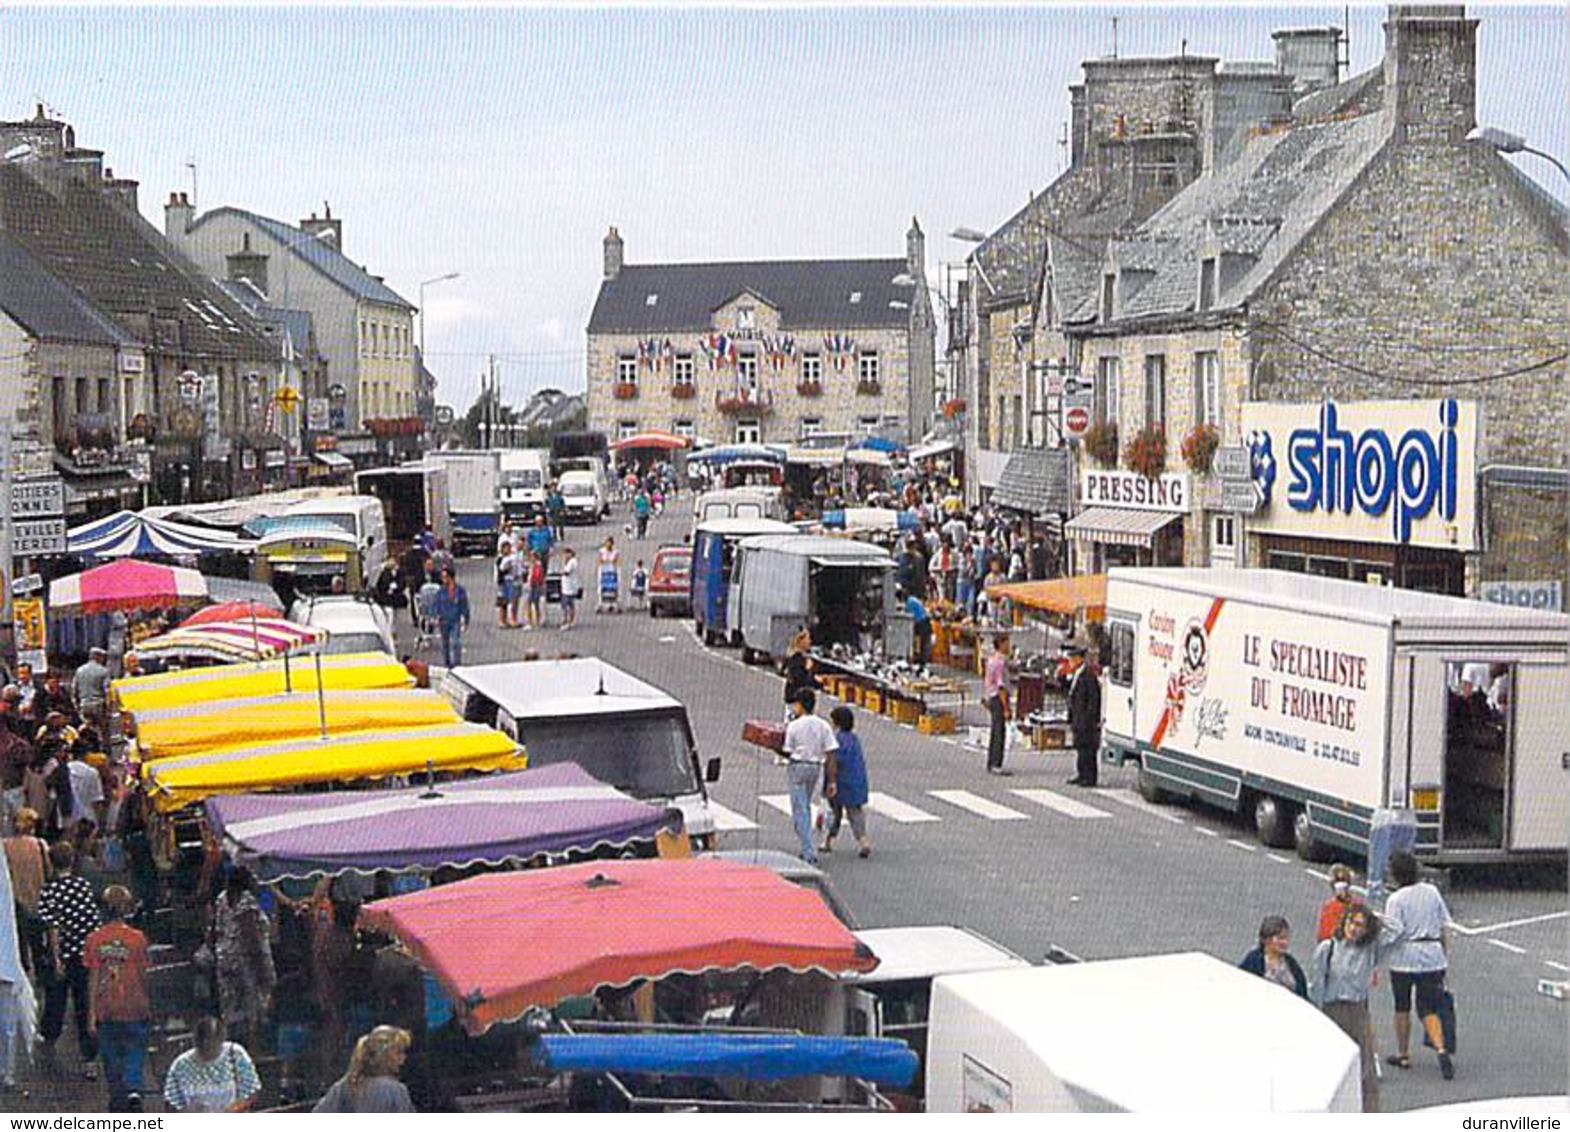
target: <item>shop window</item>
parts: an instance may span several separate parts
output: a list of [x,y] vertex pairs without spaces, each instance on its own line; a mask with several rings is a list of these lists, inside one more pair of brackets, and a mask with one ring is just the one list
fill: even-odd
[[1314,576],[1346,580],[1349,576],[1349,569],[1350,563],[1344,559],[1328,557],[1315,556],[1308,559],[1306,572]]
[[1512,710],[1513,665],[1462,659],[1446,665],[1446,691],[1447,699],[1444,780],[1440,794],[1442,844],[1447,848],[1498,848],[1503,846],[1504,802],[1513,715]]
[[1106,667],[1107,676],[1111,684],[1122,687],[1132,686],[1134,670],[1134,656],[1136,635],[1133,624],[1114,620],[1109,624],[1108,639],[1108,657]]
[[739,444],[748,443],[754,444],[761,443],[762,437],[760,422],[756,419],[739,419],[735,428],[734,441]]
[[1267,553],[1266,568],[1298,573],[1307,573],[1307,561],[1305,555],[1272,550]]

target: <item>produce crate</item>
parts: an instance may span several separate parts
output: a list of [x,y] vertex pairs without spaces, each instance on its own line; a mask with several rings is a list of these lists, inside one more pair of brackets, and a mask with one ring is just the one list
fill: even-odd
[[880,689],[870,688],[862,689],[860,702],[862,707],[867,711],[881,714],[883,710],[884,694]]
[[1060,725],[1041,725],[1033,728],[1032,737],[1033,746],[1037,749],[1044,750],[1060,750],[1068,747],[1068,729]]
[[951,734],[957,731],[957,720],[954,714],[949,712],[921,713],[917,720],[917,728],[921,733],[934,735]]
[[885,705],[887,714],[897,722],[912,725],[917,723],[922,714],[920,701],[890,697]]

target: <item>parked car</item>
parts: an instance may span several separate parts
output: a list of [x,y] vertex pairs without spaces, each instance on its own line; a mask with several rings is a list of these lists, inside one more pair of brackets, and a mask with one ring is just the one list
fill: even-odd
[[647,599],[651,617],[657,617],[666,612],[679,616],[687,615],[691,608],[690,592],[691,580],[692,550],[686,546],[672,545],[657,549],[649,578]]
[[355,595],[336,595],[330,594],[299,598],[290,609],[290,620],[309,626],[327,629],[329,636],[323,651],[327,655],[353,653],[382,652],[392,656],[398,655],[390,613],[382,607]]

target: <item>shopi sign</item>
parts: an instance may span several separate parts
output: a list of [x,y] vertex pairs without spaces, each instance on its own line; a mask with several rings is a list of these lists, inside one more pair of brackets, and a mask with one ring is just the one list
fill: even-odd
[[1323,403],[1317,406],[1251,403],[1242,406],[1250,474],[1264,506],[1252,530],[1371,542],[1434,546],[1463,551],[1474,549],[1477,418],[1475,403],[1442,400]]

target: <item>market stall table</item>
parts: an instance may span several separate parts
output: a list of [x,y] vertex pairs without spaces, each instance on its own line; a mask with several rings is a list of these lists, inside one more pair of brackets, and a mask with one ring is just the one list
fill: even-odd
[[[963,718],[967,700],[967,686],[961,681],[929,677],[923,678],[896,672],[875,670],[848,658],[841,658],[815,650],[811,654],[819,674],[837,674],[860,691],[862,706],[889,715],[902,722],[919,723],[920,717],[937,715],[939,706],[950,708],[956,717]],[[891,700],[896,704],[910,704],[913,708],[885,711],[885,700]],[[869,691],[876,695],[876,704],[868,703],[866,696]]]

